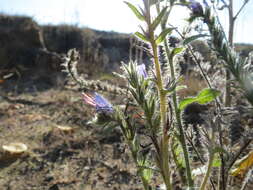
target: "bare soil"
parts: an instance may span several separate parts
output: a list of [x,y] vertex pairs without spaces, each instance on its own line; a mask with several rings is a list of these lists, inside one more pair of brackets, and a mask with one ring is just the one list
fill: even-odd
[[[48,84],[46,80],[28,80],[24,81],[7,81],[0,84],[0,190],[138,190],[143,189],[140,181],[136,174],[136,170],[127,148],[124,144],[121,134],[117,128],[107,134],[100,128],[89,125],[87,121],[91,120],[95,113],[93,109],[89,107],[82,102],[81,93],[77,88],[73,88],[68,85],[55,88]],[[18,142],[25,143],[28,147],[28,152],[20,156],[12,157],[6,155],[1,146],[14,142]],[[112,103],[121,103],[121,99],[108,94],[104,94]],[[56,126],[68,126],[74,128],[73,132],[65,133]],[[238,190],[237,185],[241,187],[242,181],[234,181],[232,190]],[[154,181],[156,186],[161,179],[156,176]],[[246,189],[249,190],[253,187],[251,182]],[[172,180],[176,183],[177,180]]]
[[[120,133],[116,130],[111,133],[105,135],[101,129],[87,125],[87,121],[92,118],[93,113],[92,110],[82,103],[79,90],[61,89],[50,89],[39,92],[38,91],[17,93],[9,92],[4,92],[1,88],[0,101],[0,146],[14,142],[20,142],[25,143],[28,147],[28,152],[20,157],[7,158],[0,154],[0,190],[6,190],[95,190],[136,190],[141,189],[141,184],[139,180],[136,176],[136,170],[126,148],[124,147]],[[56,127],[58,125],[70,126],[74,128],[74,133],[64,133]]]

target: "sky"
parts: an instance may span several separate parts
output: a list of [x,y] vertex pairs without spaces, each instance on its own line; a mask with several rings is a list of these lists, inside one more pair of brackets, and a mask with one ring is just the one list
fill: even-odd
[[[140,23],[122,0],[0,0],[0,13],[3,13],[11,15],[27,15],[31,17],[40,24],[72,24],[84,27],[87,27],[99,30],[120,32],[127,33],[133,33],[139,30],[138,27]],[[235,42],[249,43],[253,43],[253,0],[250,1],[242,12],[236,21],[235,32]],[[175,8],[169,21],[174,25],[183,27],[186,23],[185,18],[187,18],[189,11],[183,8]],[[223,11],[221,14],[221,21],[225,29],[228,27],[228,14]],[[244,0],[234,0],[235,4],[235,12],[237,11]],[[127,0],[133,4],[138,5],[142,4],[142,0]]]

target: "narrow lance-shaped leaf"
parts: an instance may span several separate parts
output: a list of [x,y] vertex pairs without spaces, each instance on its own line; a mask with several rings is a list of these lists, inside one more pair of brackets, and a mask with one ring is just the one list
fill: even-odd
[[176,1],[177,0],[170,0],[170,5],[173,5]]
[[139,32],[135,32],[135,35],[142,40],[147,42],[148,41],[147,37],[143,34]]
[[214,153],[228,153],[225,151],[226,150],[221,147],[218,146],[213,148]]
[[[150,4],[152,5],[158,3],[158,0],[150,0]],[[165,1],[163,0],[159,0],[159,2]]]
[[220,91],[213,89],[203,89],[196,97],[192,97],[186,98],[180,101],[179,108],[179,110],[182,110],[188,105],[195,102],[200,104],[204,104],[208,103],[212,101],[218,96],[220,95]]
[[147,34],[146,33],[143,27],[141,26],[139,26],[143,34]]
[[206,34],[197,34],[199,35],[195,35],[187,38],[183,41],[183,45],[186,45],[199,38],[209,36]]
[[162,19],[164,16],[166,12],[168,7],[164,7],[163,9],[155,19],[151,25],[151,27],[154,31],[160,23],[161,23]]
[[179,90],[187,88],[185,85],[177,85],[182,81],[182,77],[179,77],[179,78],[167,85],[169,86],[165,88],[164,91],[167,95],[168,95],[175,91],[179,91]]
[[178,48],[174,48],[171,53],[170,55],[170,59],[173,59],[174,56],[179,53],[183,51],[185,49],[182,47],[176,47]]
[[[159,3],[157,2],[162,2],[165,0],[150,0],[150,5],[153,5]],[[178,0],[170,0],[170,5],[172,5]]]
[[139,20],[144,21],[145,19],[145,18],[139,11],[135,6],[128,2],[124,1],[124,4],[125,2],[128,6],[133,12]]
[[143,171],[142,169],[143,174],[143,178],[144,178],[146,182],[150,183],[153,176],[153,171],[151,167],[150,169],[150,163],[146,160],[144,160],[144,162],[142,166],[144,166]]
[[172,32],[174,28],[168,28],[166,29],[160,33],[156,40],[156,43],[159,44],[164,41],[165,37]]

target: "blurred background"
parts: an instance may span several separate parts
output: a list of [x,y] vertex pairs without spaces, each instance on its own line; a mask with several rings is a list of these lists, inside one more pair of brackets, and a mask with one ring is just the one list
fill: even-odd
[[[126,62],[131,59],[135,59],[140,63],[149,61],[148,57],[135,48],[135,45],[143,46],[143,44],[132,37],[133,33],[139,30],[138,26],[140,24],[133,14],[126,5],[123,0],[109,0],[105,1],[101,0],[0,0],[0,41],[1,45],[0,54],[0,79],[5,87],[14,86],[5,82],[20,82],[21,90],[24,86],[33,86],[32,82],[39,82],[40,84],[38,88],[43,89],[54,85],[58,86],[60,81],[64,81],[62,76],[60,64],[64,55],[70,48],[75,48],[80,52],[81,56],[79,67],[80,72],[85,73],[85,76],[91,78],[114,80],[111,75],[112,71],[118,71],[122,61]],[[253,27],[250,27],[253,19],[253,3],[251,0],[240,14],[236,22],[234,40],[239,51],[246,49],[247,53],[252,50],[251,43],[253,43]],[[173,10],[169,20],[170,24],[177,27],[181,30],[185,29],[187,25],[187,19],[189,15],[189,10],[184,7],[176,6]],[[228,13],[225,9],[218,12],[224,30],[227,31],[228,25]],[[234,7],[236,13],[242,5],[244,1],[234,1]],[[128,0],[133,4],[141,6],[142,0]],[[30,84],[26,84],[28,80]]]
[[[0,146],[16,141],[25,143],[29,150],[29,155],[21,158],[7,159],[0,154],[0,189],[25,190],[29,189],[48,190],[92,190],[142,189],[134,168],[134,164],[123,144],[120,133],[116,130],[105,135],[100,128],[95,128],[87,124],[94,114],[94,110],[83,104],[80,89],[61,72],[64,58],[69,49],[76,48],[80,53],[81,59],[77,69],[85,79],[97,79],[107,82],[111,85],[119,84],[119,79],[112,75],[112,71],[120,71],[121,61],[127,62],[131,59],[136,60],[140,63],[146,63],[150,61],[147,55],[134,46],[144,46],[131,35],[138,30],[139,22],[122,0],[0,0]],[[253,1],[250,0],[236,21],[234,42],[237,51],[246,55],[253,50],[253,11]],[[169,22],[173,25],[183,30],[187,24],[186,19],[189,15],[188,9],[176,7],[171,14]],[[210,50],[206,43],[197,40],[191,44],[205,59],[209,63],[217,63],[217,59],[211,55]],[[205,88],[205,82],[197,78],[186,78],[185,82],[188,87],[184,93],[188,95],[194,95],[201,89]],[[227,10],[218,11],[223,28],[227,31],[228,25],[228,15]],[[122,104],[123,98],[105,92],[105,97],[114,104]],[[73,133],[66,134],[59,129],[58,125],[74,127]],[[236,13],[245,0],[234,0]],[[135,5],[142,4],[142,0],[127,0]],[[178,42],[177,35],[173,32],[174,42]],[[188,55],[183,56],[188,60]]]
[[[1,0],[0,12],[4,14],[15,15],[24,15],[32,17],[37,22],[42,25],[48,24],[53,25],[64,24],[68,24],[82,27],[86,27],[98,30],[119,32],[122,33],[132,33],[138,30],[139,22],[124,3],[124,0],[105,0],[107,1],[99,0]],[[235,42],[246,43],[253,43],[253,35],[252,37],[253,27],[248,27],[252,23],[253,17],[252,8],[253,10],[253,2],[250,0],[238,18],[236,26]],[[184,20],[188,15],[188,11],[181,8],[175,8],[170,22],[176,26],[185,24]],[[226,9],[220,12],[221,17],[219,18],[226,29],[228,22],[228,15]],[[234,1],[234,5],[235,13],[240,7],[245,0]],[[127,0],[136,5],[140,5],[143,0]],[[202,3],[202,0],[198,1]]]

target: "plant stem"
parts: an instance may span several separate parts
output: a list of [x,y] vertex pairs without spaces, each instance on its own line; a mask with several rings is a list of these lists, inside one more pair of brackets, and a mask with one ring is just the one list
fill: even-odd
[[156,43],[154,39],[154,33],[151,28],[150,37],[151,37],[150,41],[152,49],[156,75],[157,81],[157,87],[159,95],[160,103],[160,104],[161,126],[163,130],[163,133],[161,145],[161,150],[160,154],[162,155],[161,158],[161,167],[163,168],[160,168],[162,173],[167,190],[173,189],[172,188],[170,180],[170,173],[168,163],[169,156],[168,150],[168,146],[169,138],[167,132],[166,124],[167,118],[166,114],[167,112],[167,105],[166,94],[164,93],[163,84],[160,65],[158,57],[158,48]]
[[[202,164],[203,164],[204,166],[205,162],[201,155],[197,149],[192,142],[190,138],[190,136],[189,138],[186,134],[186,137],[188,141],[191,145],[193,148],[193,149],[201,163]],[[214,183],[211,177],[210,178],[210,182],[212,186],[212,189],[215,190],[216,190]]]
[[213,151],[214,141],[215,136],[214,133],[214,129],[212,129],[211,144],[211,148],[212,150],[210,150],[209,159],[207,167],[207,170],[202,182],[200,188],[200,190],[204,190],[207,188],[205,188],[209,177],[211,173],[212,165],[214,159],[215,153],[214,149]]
[[171,145],[172,149],[171,147],[172,157],[173,159],[175,164],[176,164],[178,172],[178,174],[181,180],[182,184],[185,184],[186,182],[186,177],[184,176],[185,170],[182,165],[179,161],[178,159],[175,151],[176,151],[174,147],[175,147],[175,145],[174,140],[177,138],[173,137],[171,141]]
[[[233,5],[233,0],[229,0],[228,13],[229,11],[229,23],[228,40],[229,44],[231,48],[233,47],[233,43],[234,31],[235,20],[237,16],[235,17],[234,18]],[[231,75],[230,71],[226,68],[226,81],[225,98],[225,106],[231,106],[231,102],[232,98],[231,93],[231,87],[230,85]],[[222,158],[222,172],[221,170],[222,178],[222,189],[225,190],[227,185],[228,176],[225,171],[225,165],[223,155]]]
[[[235,20],[233,14],[233,0],[229,0],[229,4],[228,8],[229,14],[229,28],[228,37],[229,43],[232,48],[233,45],[233,40],[234,30],[234,26]],[[225,106],[231,106],[231,90],[230,83],[229,83],[231,79],[231,75],[229,70],[227,68],[226,70],[226,81],[225,98]]]
[[160,65],[158,55],[158,47],[155,40],[154,28],[152,26],[151,21],[150,8],[148,2],[144,1],[144,5],[146,13],[146,22],[148,27],[148,31],[149,41],[151,45],[153,56],[156,77],[157,87],[160,103],[160,113],[161,121],[160,125],[162,129],[163,133],[163,135],[161,141],[159,154],[159,159],[161,163],[157,164],[161,171],[162,176],[164,180],[167,190],[171,190],[172,188],[170,180],[170,173],[168,163],[169,156],[168,147],[169,138],[167,132],[167,128],[166,124],[167,120],[167,105],[166,94],[164,91],[163,86],[163,82],[162,78]]
[[158,52],[158,46],[155,40],[155,38],[154,29],[151,21],[150,6],[149,1],[144,0],[145,20],[148,28],[147,29],[147,34],[152,50],[154,63],[156,79],[156,84],[159,98],[160,102],[160,126],[162,129],[162,136],[159,151],[157,157],[159,157],[159,162],[161,162],[156,164],[159,168],[161,172],[167,190],[172,190],[172,188],[170,180],[170,172],[168,164],[169,164],[169,150],[168,145],[169,139],[167,127],[167,103],[166,94],[163,87],[163,83],[160,66]]
[[[177,99],[177,95],[175,90],[173,93],[173,100],[176,117],[177,124],[179,132],[179,137],[180,141],[183,151],[185,161],[187,178],[188,187],[191,189],[192,189],[194,185],[193,180],[191,175],[191,171],[189,157],[184,133],[181,119],[180,112],[178,108]],[[174,82],[175,79],[175,75],[173,61],[171,57],[170,59],[170,53],[168,45],[167,39],[164,40],[164,45],[167,58],[167,59],[169,62],[171,74],[171,77]]]
[[[137,168],[139,167],[138,162],[138,160],[136,152],[134,149],[131,141],[127,140],[128,147],[130,148],[130,151],[132,155],[132,157],[134,160],[135,164]],[[141,170],[140,175],[144,189],[145,190],[149,190],[150,188],[148,187],[150,187],[148,183],[145,179],[143,175],[143,173]]]

